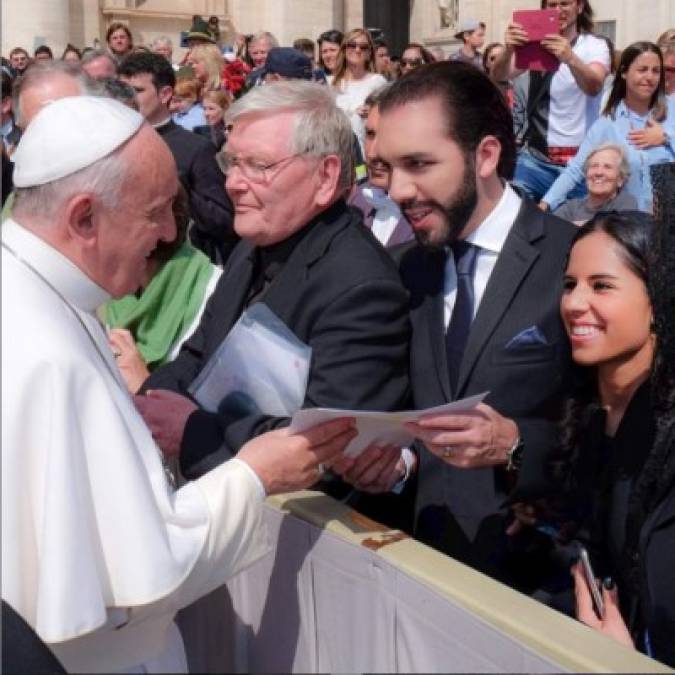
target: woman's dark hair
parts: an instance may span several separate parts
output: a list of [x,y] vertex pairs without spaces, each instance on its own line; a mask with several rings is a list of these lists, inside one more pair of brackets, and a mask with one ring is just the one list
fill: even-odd
[[[618,244],[619,253],[630,270],[643,281],[649,293],[650,286],[650,236],[653,229],[653,219],[651,215],[637,211],[599,212],[578,230],[571,244],[566,267],[575,245],[590,235],[598,232],[606,234]],[[587,367],[576,367],[574,390],[565,407],[562,422],[560,451],[555,458],[551,468],[557,481],[568,483],[571,469],[576,463],[580,451],[581,439],[588,432],[591,419],[600,408],[597,390],[597,380],[595,368]]]
[[382,115],[388,110],[425,98],[436,98],[441,101],[445,114],[448,134],[460,147],[465,154],[474,152],[484,137],[495,136],[502,147],[496,173],[506,181],[512,177],[515,165],[516,149],[511,113],[503,96],[487,75],[472,65],[458,61],[443,61],[414,69],[389,87],[380,100],[380,111]]
[[402,52],[402,54],[409,49],[415,49],[419,51],[424,65],[428,65],[436,62],[434,55],[420,43],[412,42],[405,46]]
[[64,60],[66,55],[71,52],[76,54],[78,56],[78,60],[81,60],[82,56],[82,52],[76,47],[72,44],[68,43],[63,52],[61,56],[61,60]]
[[[580,33],[589,33],[593,32],[594,26],[593,18],[594,14],[593,10],[590,4],[590,0],[578,0],[579,3],[583,4],[583,8],[577,19],[577,31]],[[547,0],[541,0],[541,9],[545,9],[547,6]]]
[[328,42],[339,46],[343,43],[344,36],[341,31],[332,29],[322,33],[316,41],[319,48],[318,63],[319,68],[326,69],[321,53],[321,47],[323,42]]
[[657,55],[661,69],[658,87],[654,93],[650,102],[653,118],[657,121],[662,121],[665,117],[667,112],[665,90],[665,73],[662,53],[658,46],[651,42],[641,41],[632,44],[623,50],[612,88],[603,113],[605,115],[614,117],[618,105],[626,96],[626,84],[625,75],[636,58],[645,53],[653,53]]

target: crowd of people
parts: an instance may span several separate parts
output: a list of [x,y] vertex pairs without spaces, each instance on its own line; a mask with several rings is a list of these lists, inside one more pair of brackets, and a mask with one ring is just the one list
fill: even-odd
[[[590,0],[542,0],[542,8],[557,10],[558,30],[539,42],[556,63],[552,71],[516,67],[528,30],[515,21],[482,53],[486,23],[467,19],[456,34],[463,46],[450,56],[411,42],[398,56],[369,29],[333,30],[283,46],[267,30],[224,44],[217,20],[195,17],[180,64],[167,36],[141,47],[125,24],[110,25],[104,50],[67,46],[59,60],[48,46],[12,50],[2,66],[2,388],[2,611],[16,637],[3,659],[43,658],[72,672],[187,669],[174,614],[268,552],[260,515],[264,496],[312,486],[633,648],[675,667],[675,586],[668,566],[675,539],[675,29],[616,51],[610,41],[594,33]],[[230,393],[207,405],[195,383],[236,370],[271,386],[277,365],[260,352],[255,363],[218,363],[224,346],[262,304],[311,352],[301,407],[391,411],[429,408],[482,393],[486,397],[468,413],[424,415],[406,427],[414,441],[410,448],[375,442],[356,458],[343,452],[359,432],[350,416],[300,433],[289,431],[289,415]],[[576,560],[587,549],[601,585]]]

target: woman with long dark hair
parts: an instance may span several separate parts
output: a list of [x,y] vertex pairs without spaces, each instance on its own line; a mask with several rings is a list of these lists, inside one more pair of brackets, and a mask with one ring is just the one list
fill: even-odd
[[554,210],[564,202],[569,192],[584,181],[583,165],[590,152],[597,146],[607,143],[621,144],[626,151],[630,169],[630,177],[625,187],[626,192],[635,197],[641,210],[652,211],[652,191],[650,175],[650,167],[657,164],[675,161],[675,99],[665,97],[665,75],[661,50],[652,42],[636,42],[623,51],[612,89],[602,116],[591,126],[585,139],[576,154],[542,199],[541,206]]
[[[605,579],[601,588],[606,611],[601,619],[595,612],[587,583],[579,564],[573,569],[578,619],[624,644],[666,660],[674,656],[664,648],[663,632],[673,628],[673,583],[660,579],[663,597],[653,598],[639,551],[656,484],[665,471],[654,447],[657,431],[653,380],[656,340],[651,286],[650,239],[653,228],[653,218],[640,212],[600,213],[581,228],[573,241],[566,270],[560,311],[568,334],[575,363],[581,367],[577,390],[568,404],[563,426],[562,449],[554,468],[555,477],[564,485],[567,499],[575,508],[581,525],[580,538],[587,541],[596,574]],[[660,551],[666,557],[672,557],[672,535],[668,551]]]

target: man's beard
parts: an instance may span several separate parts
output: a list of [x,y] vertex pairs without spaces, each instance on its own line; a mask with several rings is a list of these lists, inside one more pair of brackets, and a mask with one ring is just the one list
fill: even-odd
[[405,208],[431,208],[443,215],[445,221],[438,233],[426,231],[414,231],[415,237],[421,245],[432,248],[442,248],[450,245],[457,240],[475,211],[478,201],[476,184],[475,165],[473,158],[467,153],[461,182],[456,191],[445,204],[432,200],[407,204]]

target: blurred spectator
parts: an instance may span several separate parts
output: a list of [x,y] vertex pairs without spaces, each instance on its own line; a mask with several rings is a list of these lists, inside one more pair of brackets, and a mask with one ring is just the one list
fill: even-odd
[[289,79],[298,79],[309,80],[313,79],[313,74],[312,63],[306,55],[294,48],[282,47],[277,47],[270,50],[263,68],[262,78],[266,83],[274,81]]
[[343,33],[337,30],[330,30],[321,34],[317,41],[319,49],[319,67],[323,68],[326,76],[332,75],[336,72],[338,56],[344,37]]
[[89,76],[95,79],[115,78],[117,73],[117,63],[110,53],[104,50],[90,50],[83,54],[81,62],[82,68]]
[[[521,130],[521,144],[513,183],[530,198],[538,202],[570,160],[576,153],[592,123],[597,119],[600,109],[600,95],[604,80],[610,69],[610,57],[606,42],[593,34],[593,13],[589,0],[541,0],[541,8],[558,8],[560,33],[546,36],[540,44],[561,63],[554,73],[527,71],[527,99],[524,124]],[[494,63],[493,76],[497,81],[512,80],[525,72],[515,68],[515,49],[528,42],[528,35],[520,24],[510,23],[506,29],[504,54]],[[571,195],[581,197],[583,191]]]
[[13,79],[3,70],[2,75],[1,126],[0,132],[4,149],[8,157],[11,157],[13,151],[21,136],[21,130],[16,126],[13,108],[12,90],[13,84]]
[[116,78],[105,78],[98,81],[102,86],[105,93],[112,98],[123,103],[135,111],[139,112],[139,106],[134,89],[126,83]]
[[508,80],[497,80],[495,76],[494,65],[503,54],[505,50],[505,46],[498,42],[493,42],[488,45],[484,51],[483,56],[483,69],[495,83],[506,97],[510,107],[512,107],[513,101],[513,96],[511,82]]
[[622,191],[622,187],[626,182],[630,174],[628,162],[624,149],[621,145],[607,143],[597,147],[589,153],[583,165],[583,172],[586,178],[586,185],[588,193],[586,197],[569,200],[555,211],[555,215],[577,224],[583,224],[599,211],[624,211],[637,209],[637,202],[634,196]]
[[193,22],[187,34],[187,45],[189,50],[199,45],[212,44],[216,45],[216,40],[215,40],[207,22],[200,15],[195,15],[193,18]]
[[195,127],[193,131],[209,139],[213,144],[217,151],[221,150],[226,141],[226,130],[224,120],[224,114],[231,103],[231,98],[228,92],[221,91],[208,91],[203,94],[202,103],[206,120],[206,125]]
[[391,62],[388,44],[383,39],[379,38],[374,41],[375,51],[375,72],[381,75],[388,80],[392,79],[390,70]]
[[80,63],[82,56],[80,50],[73,45],[69,43],[64,50],[61,57],[62,61],[74,63]]
[[225,62],[223,56],[217,46],[213,44],[200,44],[191,49],[187,59],[187,64],[192,67],[195,75],[201,84],[203,91],[207,91],[218,90],[222,88],[222,72]]
[[248,53],[253,63],[254,70],[248,75],[246,82],[246,88],[259,85],[262,81],[263,72],[262,69],[265,63],[268,54],[271,49],[279,46],[278,41],[274,35],[267,31],[262,31],[252,35],[248,48]]
[[34,54],[34,61],[48,61],[53,60],[53,53],[51,49],[46,45],[40,45],[35,49]]
[[369,228],[383,246],[389,247],[404,243],[415,238],[412,229],[398,206],[389,196],[387,192],[389,177],[388,168],[377,154],[376,141],[379,118],[379,99],[390,85],[385,85],[368,96],[364,104],[369,108],[366,120],[365,149],[365,158],[367,170],[367,181],[353,187],[348,203],[362,211],[364,225]]
[[24,49],[20,47],[16,47],[10,51],[9,58],[11,67],[12,67],[16,76],[23,74],[30,63],[30,58],[28,52]]
[[436,61],[433,56],[423,45],[416,43],[410,43],[405,48],[400,59],[401,69],[401,74],[404,75],[422,65],[427,65]]
[[203,126],[207,124],[203,106],[200,101],[201,89],[201,84],[197,79],[191,78],[182,78],[177,80],[171,101],[170,108],[172,115],[172,120],[180,126],[189,131],[193,131],[196,126]]
[[387,82],[384,77],[374,72],[374,46],[369,32],[362,28],[357,28],[348,32],[345,36],[338,55],[337,67],[334,75],[328,79],[335,91],[337,104],[348,116],[359,143],[362,155],[365,138],[364,117],[367,111],[364,105],[366,97]]
[[663,56],[665,75],[665,92],[667,96],[675,95],[675,37],[673,40],[662,45],[661,48]]
[[102,309],[103,321],[109,329],[110,344],[117,356],[117,364],[131,393],[135,394],[154,368],[175,358],[182,344],[196,329],[208,298],[212,293],[221,272],[204,254],[191,246],[186,240],[189,218],[187,196],[182,188],[174,202],[173,210],[177,233],[176,238],[171,242],[160,241],[148,260],[147,273],[138,292],[107,302]]
[[592,149],[604,143],[615,143],[622,146],[627,155],[630,168],[630,176],[624,189],[637,199],[638,207],[646,212],[652,210],[652,193],[649,167],[655,164],[675,161],[675,100],[665,97],[665,77],[661,52],[655,44],[647,42],[636,42],[623,51],[620,66],[603,116],[592,125],[577,154],[543,197],[541,205],[555,210],[584,180],[583,163]]
[[173,94],[176,78],[172,67],[165,58],[156,53],[130,54],[120,65],[119,77],[134,88],[141,113],[167,143],[175,159],[180,180],[188,195],[190,211],[194,224],[189,233],[192,243],[206,254],[216,264],[223,264],[237,240],[233,227],[233,207],[224,189],[223,177],[215,159],[215,148],[207,140],[180,127],[172,121],[168,106]]
[[456,52],[449,57],[449,60],[458,61],[462,61],[473,65],[480,69],[483,69],[483,58],[480,49],[483,45],[485,41],[485,31],[486,27],[485,23],[472,19],[468,19],[462,22],[459,32],[455,34],[455,38],[463,42],[462,47]]
[[661,48],[662,48],[669,43],[675,42],[675,28],[670,28],[663,32],[658,38],[656,44]]
[[293,41],[293,49],[297,50],[301,52],[310,59],[313,69],[315,66],[315,47],[314,43],[311,39],[307,38],[299,38]]
[[173,65],[173,44],[171,39],[167,36],[161,36],[154,39],[151,44],[151,51],[160,55],[167,59],[167,61]]
[[447,60],[446,54],[442,48],[438,46],[434,46],[429,48],[429,52],[433,57],[436,62],[444,61]]
[[109,27],[106,33],[106,41],[109,52],[113,57],[117,65],[128,54],[133,50],[133,40],[131,32],[127,25],[120,22],[114,22]]
[[222,47],[221,42],[221,34],[219,22],[219,18],[215,15],[211,15],[208,20],[207,27],[208,32],[211,36],[215,43],[220,49]]

